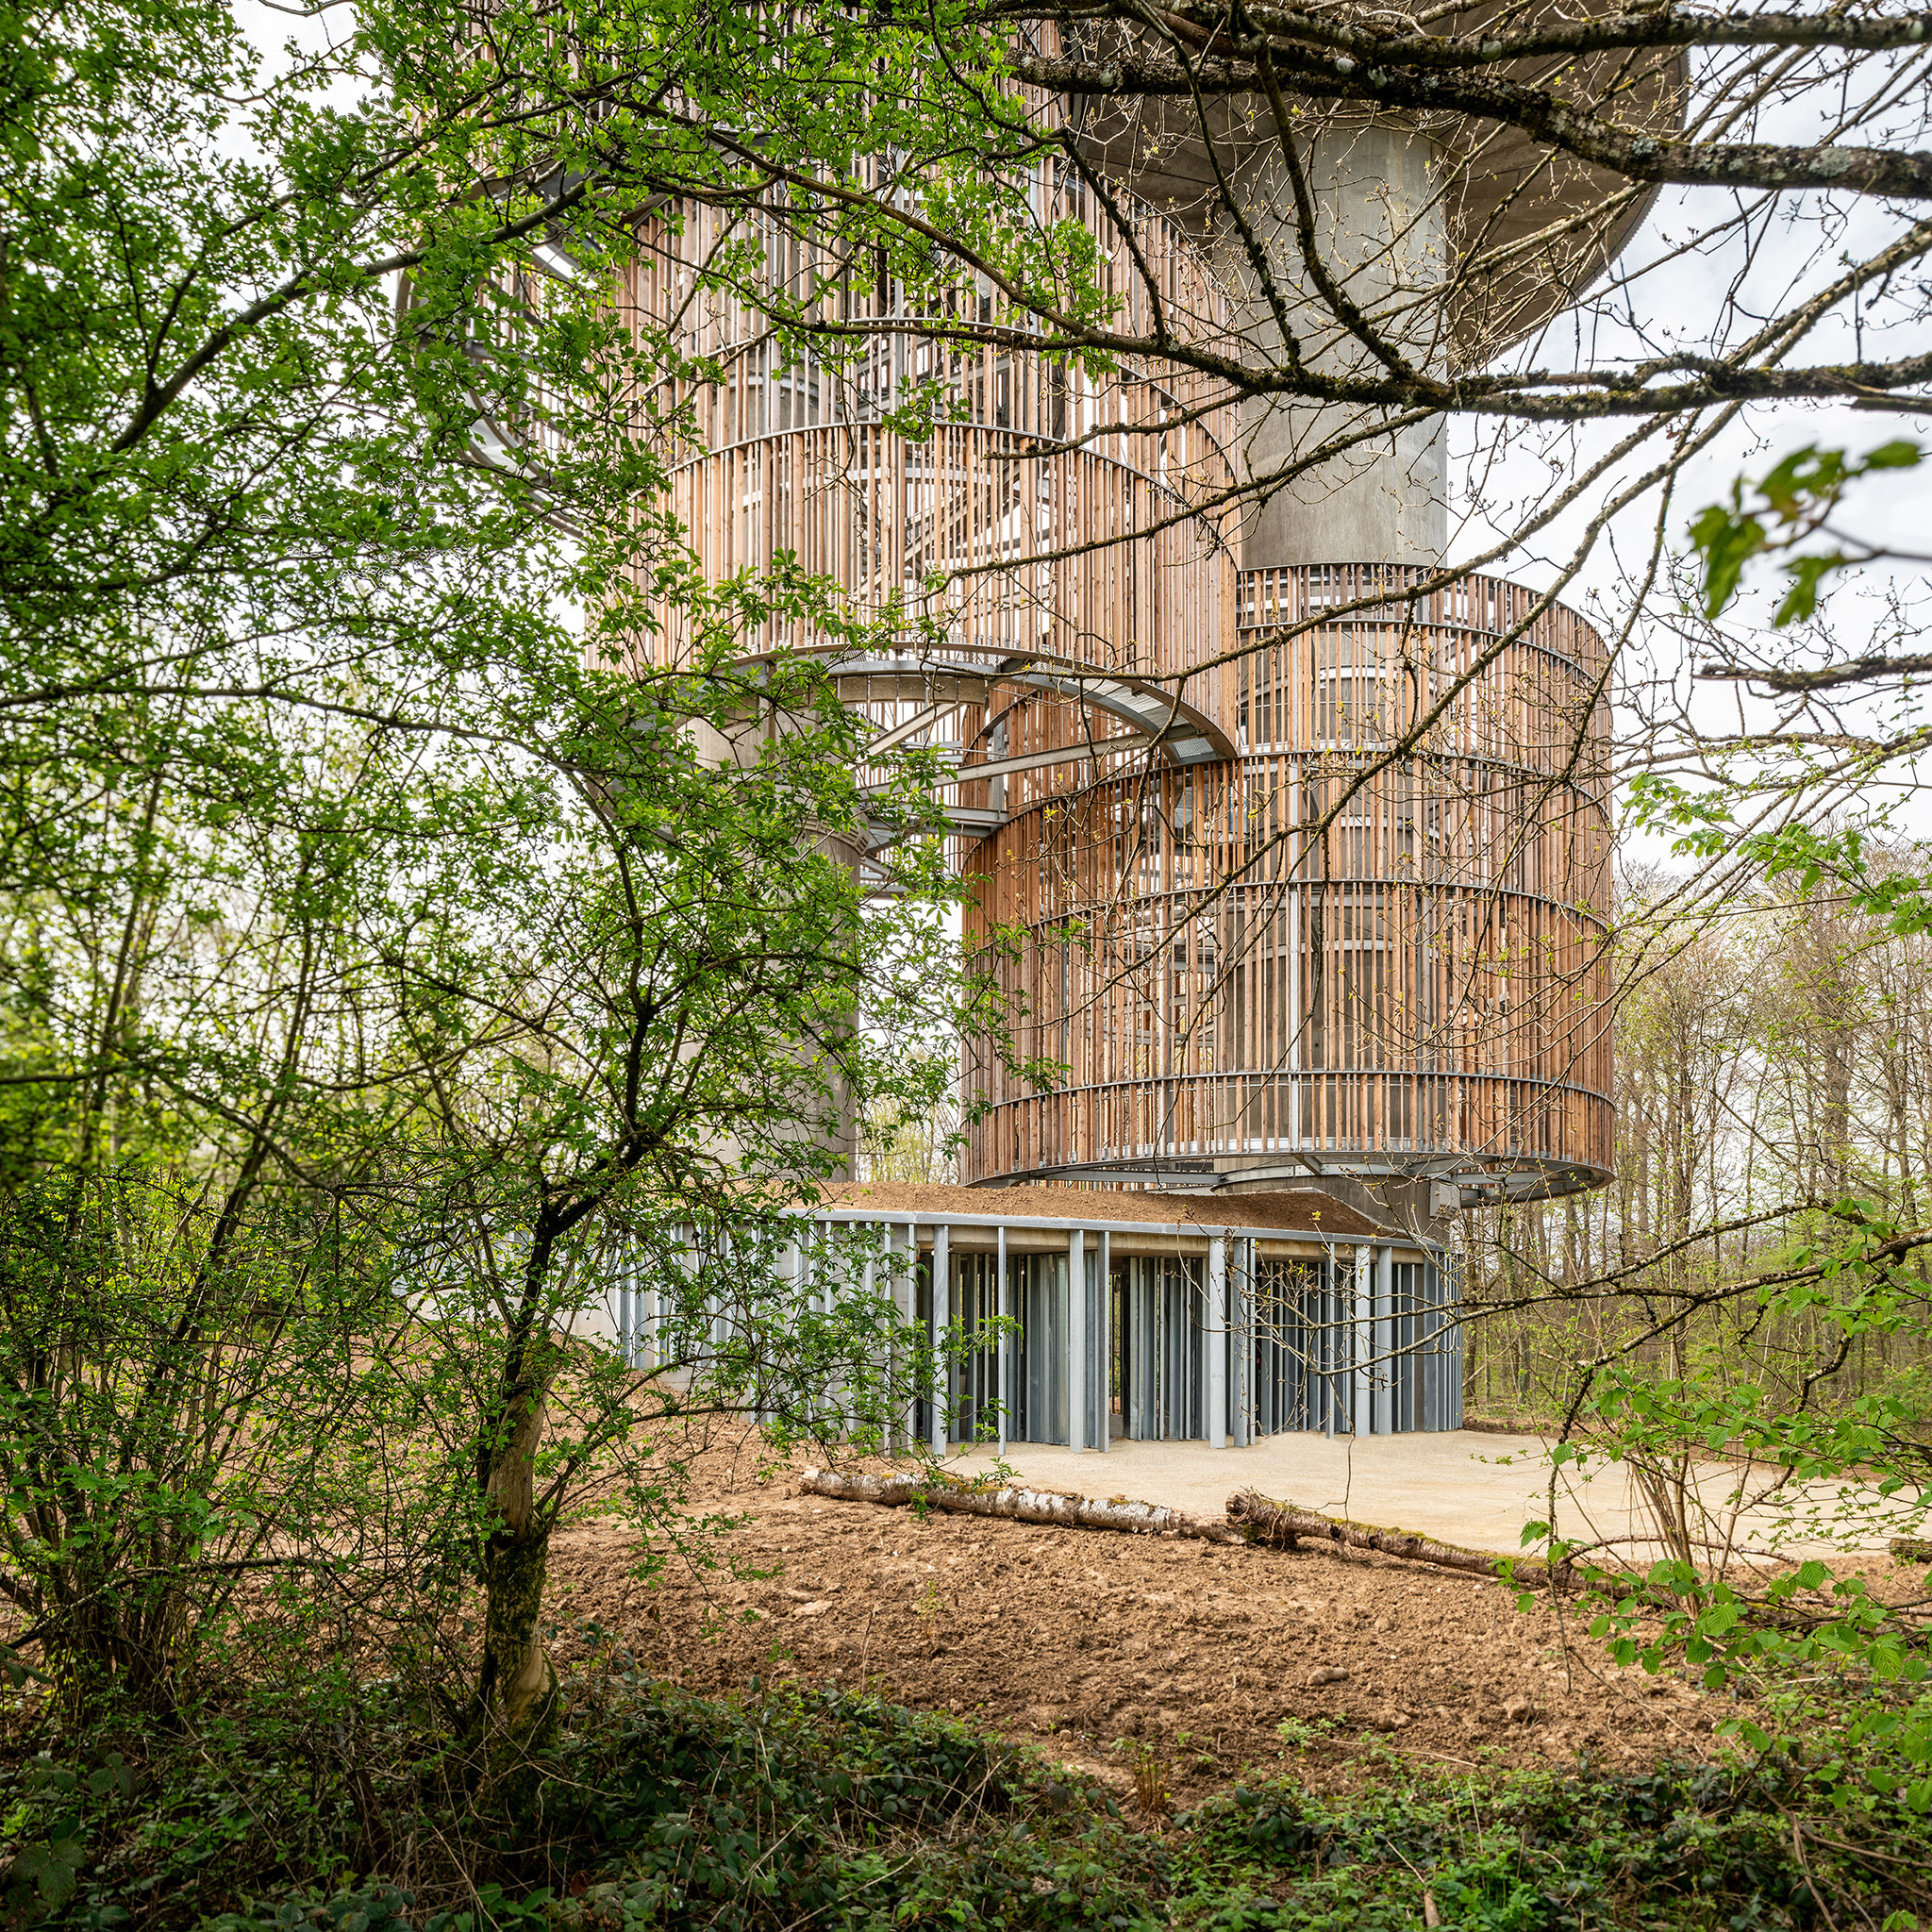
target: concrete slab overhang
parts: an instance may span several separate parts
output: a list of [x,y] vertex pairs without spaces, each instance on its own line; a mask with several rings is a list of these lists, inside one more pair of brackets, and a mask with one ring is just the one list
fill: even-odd
[[953,1250],[994,1250],[1003,1231],[1008,1254],[1064,1252],[1071,1235],[1108,1236],[1113,1257],[1207,1255],[1213,1241],[1252,1240],[1260,1258],[1318,1258],[1339,1250],[1375,1245],[1432,1256],[1436,1244],[1370,1219],[1334,1197],[1312,1189],[1210,1199],[1196,1195],[1047,1188],[968,1189],[938,1185],[877,1183],[837,1186],[810,1211],[815,1218],[845,1224],[888,1224],[913,1227],[917,1243],[929,1246],[941,1227]]

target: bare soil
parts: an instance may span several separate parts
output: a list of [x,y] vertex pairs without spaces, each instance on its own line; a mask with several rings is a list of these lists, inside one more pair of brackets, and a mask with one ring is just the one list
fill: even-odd
[[912,1511],[802,1496],[787,1473],[759,1481],[748,1457],[708,1456],[701,1505],[746,1519],[723,1543],[731,1568],[698,1574],[676,1563],[653,1584],[637,1579],[627,1534],[609,1524],[567,1530],[554,1543],[551,1574],[560,1661],[589,1648],[584,1624],[596,1624],[651,1671],[709,1694],[765,1681],[831,1681],[967,1717],[1120,1783],[1148,1748],[1171,1765],[1171,1790],[1181,1803],[1251,1770],[1295,1770],[1315,1786],[1349,1783],[1376,1745],[1447,1767],[1541,1764],[1627,1770],[1661,1757],[1705,1756],[1728,1704],[1677,1678],[1607,1667],[1559,1604],[1518,1610],[1513,1591],[1373,1555],[1262,1551]]

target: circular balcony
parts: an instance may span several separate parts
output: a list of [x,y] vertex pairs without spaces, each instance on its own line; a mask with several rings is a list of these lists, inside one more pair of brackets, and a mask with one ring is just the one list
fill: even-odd
[[1211,714],[1236,747],[1232,758],[1176,771],[1124,749],[1035,774],[1003,824],[967,856],[977,881],[975,937],[1001,927],[1022,938],[1006,975],[1024,1050],[1068,1070],[1053,1091],[1023,1088],[990,1056],[968,1074],[985,1103],[965,1159],[968,1178],[1239,1183],[1327,1176],[1431,1178],[1493,1195],[1557,1194],[1605,1179],[1610,1163],[1606,648],[1588,624],[1517,585],[1477,576],[1411,598],[1428,572],[1364,564],[1249,573],[1239,582],[1236,648],[1214,686]]

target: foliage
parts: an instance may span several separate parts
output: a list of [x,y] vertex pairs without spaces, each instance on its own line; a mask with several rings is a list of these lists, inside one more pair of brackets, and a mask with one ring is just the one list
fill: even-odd
[[[1704,559],[1704,609],[1708,618],[1717,618],[1736,596],[1745,566],[1759,555],[1788,553],[1826,527],[1849,486],[1871,475],[1917,467],[1924,453],[1919,443],[1895,438],[1858,457],[1810,443],[1787,455],[1770,473],[1753,484],[1740,477],[1734,483],[1730,504],[1707,506],[1690,525],[1691,544]],[[1772,619],[1779,629],[1814,615],[1824,577],[1871,555],[1855,558],[1840,548],[1789,558],[1783,566],[1793,580]]]
[[[1137,1834],[1100,1788],[959,1724],[837,1690],[759,1688],[713,1701],[638,1680],[618,1653],[574,1683],[575,1708],[532,1809],[514,1820],[469,1819],[452,1805],[448,1759],[398,1688],[306,1685],[197,1712],[193,1739],[153,1728],[121,1736],[127,1755],[97,1769],[103,1739],[72,1737],[7,1769],[0,1813],[15,1844],[68,1847],[74,1889],[50,1900],[15,1857],[9,1907],[19,1925],[194,1924],[224,1932],[325,1926],[347,1932],[471,1932],[523,1925],[774,1927],[805,1918],[855,1928],[908,1924],[1319,1928],[1422,1926],[1429,1900],[1443,1926],[1524,1932],[1583,1923],[1648,1927],[1810,1927],[1829,1914],[1905,1927],[1928,1906],[1920,1875],[1932,1830],[1892,1790],[1883,1740],[1607,1776],[1595,1768],[1445,1775],[1379,1756],[1351,1791],[1318,1796],[1291,1781],[1255,1778]],[[332,1734],[339,1745],[306,1758],[302,1747]]]
[[[1616,1664],[1690,1668],[1716,1687],[1751,1692],[1740,1719],[1760,1741],[1880,1729],[1894,1740],[1903,1790],[1924,1798],[1926,1623],[1913,1589],[1877,1591],[1818,1556],[1922,1533],[1932,1434],[1932,1301],[1927,1287],[1924,1058],[1928,1037],[1925,936],[1821,890],[1782,904],[1764,892],[1719,929],[1683,934],[1660,888],[1658,911],[1634,893],[1624,930],[1632,963],[1619,1024],[1618,1178],[1593,1201],[1523,1210],[1498,1228],[1474,1287],[1474,1355],[1481,1379],[1505,1372],[1552,1437],[1549,1504],[1527,1536],[1566,1551],[1589,1595],[1579,1619]],[[1629,1485],[1630,1541],[1605,1543],[1588,1524],[1591,1481]],[[1874,875],[1910,878],[1924,868],[1917,847],[1872,846]],[[1801,1716],[1775,1694],[1795,1685],[1807,1692]]]
[[[1924,1692],[1932,1643],[1924,1594],[1884,1594],[1812,1555],[1818,1547],[1865,1548],[1921,1532],[1927,1505],[1932,1409],[1923,1374],[1851,1374],[1847,1362],[1893,1356],[1906,1370],[1924,1363],[1932,1306],[1924,1274],[1925,1228],[1873,1202],[1852,1198],[1786,1208],[1747,1224],[1758,1241],[1739,1262],[1725,1260],[1695,1222],[1651,1257],[1584,1283],[1528,1289],[1517,1308],[1591,1307],[1593,1328],[1588,1354],[1570,1343],[1549,1457],[1549,1515],[1524,1526],[1524,1541],[1567,1566],[1580,1621],[1614,1665],[1692,1669],[1708,1689],[1751,1692],[1735,1729],[1764,1752],[1837,1726],[1847,1738],[1884,1737],[1895,1768],[1876,1774],[1914,1812],[1932,1808],[1932,1701]],[[1564,1487],[1610,1468],[1627,1476],[1635,1507],[1627,1550],[1569,1526],[1576,1510]],[[1799,1706],[1785,1693],[1810,1686]],[[1778,1555],[1795,1543],[1805,1560]]]
[[[1704,758],[1689,777],[1671,770],[1637,771],[1628,785],[1627,822],[1632,830],[1665,839],[1674,857],[1718,868],[1734,881],[1762,880],[1807,896],[1828,891],[1902,936],[1932,930],[1932,894],[1918,865],[1899,862],[1898,841],[1889,836],[1899,801],[1890,798],[1903,769],[1907,796],[1918,783],[1909,764],[1923,742],[1913,685],[1932,660],[1898,646],[1917,626],[1907,597],[1894,586],[1880,631],[1848,656],[1838,626],[1824,622],[1819,600],[1829,577],[1851,567],[1909,554],[1844,537],[1831,522],[1854,485],[1919,466],[1925,451],[1910,439],[1892,439],[1858,456],[1811,443],[1790,452],[1760,479],[1735,479],[1728,503],[1707,505],[1690,525],[1702,615],[1715,621],[1735,602],[1747,565],[1760,557],[1779,557],[1791,582],[1772,616],[1772,630],[1809,627],[1806,641],[1824,652],[1824,663],[1767,657],[1712,629],[1698,677],[1743,683],[1784,704],[1774,724],[1756,726]],[[1836,540],[1834,548],[1801,553],[1798,548],[1819,535]]]
[[370,1226],[313,1202],[281,1200],[249,1218],[225,1212],[192,1183],[149,1175],[61,1171],[0,1195],[0,1593],[18,1615],[9,1636],[16,1652],[38,1653],[69,1706],[98,1694],[163,1702],[195,1667],[198,1642],[251,1580],[278,1579],[325,1604],[361,1550],[345,1529],[360,1497],[366,1449],[382,1418],[366,1352],[394,1322],[394,1305],[367,1261]]
[[[1623,1926],[1786,1926],[1816,1924],[1821,1893],[1833,1907],[1899,1905],[1911,1896],[1889,1871],[1894,1843],[1909,1843],[1924,1827],[1907,1824],[1886,1801],[1852,1826],[1819,1832],[1820,1796],[1807,1769],[1788,1758],[1738,1766],[1665,1766],[1607,1777],[1586,1766],[1464,1783],[1400,1774],[1356,1799],[1321,1801],[1283,1787],[1244,1790],[1195,1815],[1205,1868],[1224,1884],[1245,1882],[1257,1892],[1239,1923],[1283,1928],[1419,1925],[1426,1892],[1442,1926],[1527,1932],[1581,1923]],[[1805,1855],[1793,1831],[1830,1847]]]
[[[1894,1347],[1907,1362],[1923,1361],[1929,1329],[1924,1228],[1850,1198],[1822,1211],[1767,1216],[1784,1235],[1739,1267],[1714,1266],[1699,1229],[1655,1259],[1571,1290],[1531,1290],[1518,1306],[1616,1300],[1607,1321],[1599,1305],[1593,1354],[1571,1357],[1549,1456],[1549,1515],[1524,1527],[1524,1541],[1569,1566],[1581,1621],[1616,1666],[1690,1667],[1709,1690],[1749,1688],[1762,1710],[1739,1717],[1739,1731],[1765,1751],[1806,1733],[1790,1728],[1778,1695],[1791,1685],[1830,1686],[1806,1700],[1804,1721],[1888,1739],[1907,1806],[1932,1807],[1932,1699],[1923,1695],[1932,1641],[1923,1595],[1895,1602],[1809,1555],[1801,1561],[1776,1555],[1786,1546],[1863,1548],[1921,1531],[1928,1500],[1928,1405],[1924,1377],[1843,1375],[1855,1350]],[[1650,1547],[1641,1557],[1569,1527],[1574,1507],[1562,1487],[1609,1467],[1627,1476],[1635,1507],[1628,1541]]]
[[[888,1311],[851,1300],[798,1320],[765,1290],[792,1204],[839,1165],[833,1124],[854,1105],[895,1124],[931,1102],[931,1074],[872,1051],[882,1008],[989,1017],[980,990],[934,974],[947,895],[917,780],[861,795],[852,776],[864,734],[806,662],[740,667],[747,638],[779,616],[825,643],[858,638],[832,591],[778,562],[765,579],[699,584],[663,498],[703,388],[730,378],[609,295],[653,266],[638,211],[707,203],[738,218],[692,299],[749,297],[784,358],[865,367],[874,331],[842,325],[840,279],[859,262],[932,334],[1005,354],[1023,331],[1057,378],[1125,365],[1370,412],[1642,413],[1653,436],[1719,401],[1844,392],[1844,372],[1692,358],[1581,372],[1467,369],[1449,386],[1351,306],[1370,374],[1320,370],[1289,342],[1232,358],[1155,301],[1152,337],[1122,334],[1121,274],[1081,223],[1037,219],[1046,175],[1105,175],[1041,101],[1314,91],[1346,117],[1430,74],[1448,100],[1495,57],[1456,33],[1391,51],[1384,27],[1342,18],[1315,51],[1288,30],[1205,58],[1185,35],[1093,72],[1090,40],[1013,44],[1010,12],[684,6],[472,16],[425,4],[372,10],[325,51],[262,63],[225,6],[119,3],[2,22],[8,273],[0,291],[0,1174],[7,1195],[8,1585],[63,1691],[92,1676],[171,1706],[193,1750],[131,1733],[91,1762],[24,1765],[9,1803],[20,1912],[247,1911],[238,1873],[266,1859],[296,1915],[348,1924],[417,1909],[369,1880],[399,1857],[357,1774],[391,1778],[397,1816],[475,1852],[472,1917],[531,1916],[569,1895],[464,1824],[508,1800],[467,1756],[475,1724],[560,1719],[540,1635],[546,1539],[572,1508],[615,1507],[675,1537],[679,1461],[650,1430],[706,1408],[770,1416],[775,1434],[876,1424],[928,1368],[914,1348],[870,1380]],[[821,1731],[874,1720],[761,1709],[615,1733],[688,1769],[575,1832],[643,1866],[589,1909],[661,1917],[673,1895],[755,1919],[768,1881],[855,1916],[997,1899],[1043,1917],[1113,1910],[1111,1820],[1047,1868],[966,1833],[906,1862],[893,1833],[969,1814],[941,1779],[978,1778],[987,1817],[1026,1806],[948,1741],[864,1743],[864,1798],[821,1789]],[[1661,1463],[1724,1426],[1823,1476],[1914,1441],[1907,1398],[1824,1417],[1660,1374],[1603,1383],[1602,1416]],[[1719,1296],[1861,1338],[1912,1319],[1911,1228],[1834,1187],[1794,1254]],[[1658,1652],[1746,1670],[1833,1654],[1883,1675],[1893,1621],[1856,1603],[1790,1628],[1791,1592],[1743,1611],[1694,1566],[1638,1581],[1605,1615],[1659,1623]],[[1849,140],[1807,160],[1593,127],[1591,158],[1626,184],[1708,179],[1911,200],[1924,184]],[[1898,443],[1859,459],[1801,452],[1705,528],[1715,590],[1757,550],[1806,540],[1856,476],[1907,461]],[[616,1281],[656,1295],[663,1362],[691,1376],[647,1398],[586,1328]],[[1528,1923],[1541,1907],[1486,1851],[1442,1880],[1457,1909]],[[91,1889],[82,1850],[134,1815],[120,1766],[146,1778],[134,1891]],[[313,1576],[366,1534],[379,1547],[344,1599],[236,1585],[260,1560]],[[303,1676],[379,1639],[408,1665],[381,1695]],[[1488,92],[1481,110],[1570,145],[1591,110]],[[805,1824],[796,1866],[746,1855],[774,1815],[767,1763]],[[1871,1695],[1854,1728],[1911,1764],[1917,1718]],[[894,397],[886,426],[919,436],[951,406],[935,383]],[[1708,851],[1739,842],[1726,810],[1657,793]],[[788,229],[839,270],[797,287],[770,272]],[[1840,290],[1907,288],[1912,249],[1888,245]],[[490,1596],[479,1654],[440,1621],[475,1580]],[[1746,855],[1825,879],[1815,833]],[[211,1706],[194,1647],[265,1700]],[[1888,56],[1833,15],[1817,58]],[[451,1737],[451,1662],[471,1672],[470,1730]],[[1858,371],[1867,394],[1918,383],[1916,362]],[[867,908],[855,874],[872,863],[904,897]],[[1837,558],[1801,559],[1793,619]],[[143,1353],[116,1358],[108,1316],[139,1330]],[[1619,504],[1674,475],[1690,435]],[[608,1765],[572,1788],[630,1791]]]
[[[1851,1738],[1884,1737],[1897,1768],[1875,1775],[1914,1812],[1932,1810],[1932,1698],[1925,1695],[1929,1644],[1923,1592],[1898,1603],[1819,1559],[1759,1561],[1763,1542],[1864,1543],[1922,1527],[1926,1503],[1926,1404],[1892,1389],[1869,1389],[1828,1407],[1788,1399],[1734,1374],[1706,1372],[1694,1357],[1682,1378],[1623,1363],[1597,1372],[1572,1407],[1585,1429],[1554,1445],[1552,1479],[1605,1464],[1625,1468],[1641,1501],[1640,1536],[1661,1549],[1655,1560],[1634,1562],[1557,1535],[1548,1521],[1526,1524],[1524,1539],[1571,1561],[1584,1592],[1578,1613],[1616,1666],[1690,1667],[1710,1690],[1749,1686],[1762,1708],[1740,1715],[1733,1728],[1763,1751],[1833,1725]],[[1902,1271],[1834,1245],[1819,1281],[1758,1290],[1759,1312],[1825,1309],[1842,1339],[1897,1328],[1899,1301],[1910,1309],[1909,1332],[1923,1334],[1924,1280],[1907,1274],[1903,1296],[1890,1291]],[[1707,1457],[1746,1458],[1713,1486]],[[1793,1703],[1789,1687],[1826,1685]],[[1834,1293],[1840,1266],[1851,1281]]]
[[[948,891],[931,841],[910,840],[874,863],[900,895],[874,905],[856,857],[895,810],[891,796],[858,795],[851,721],[804,679],[794,692],[783,679],[741,713],[726,691],[707,724],[752,739],[721,758],[686,728],[638,729],[635,685],[577,715],[571,783],[547,787],[551,804],[482,861],[457,853],[412,922],[414,942],[373,999],[371,1030],[402,1047],[387,1085],[399,1125],[359,1187],[400,1224],[397,1288],[428,1318],[399,1376],[441,1438],[458,1514],[491,1594],[474,1717],[517,1723],[547,1694],[535,1638],[546,1541],[566,1509],[601,1483],[647,1513],[676,1482],[659,1423],[708,1410],[766,1415],[775,1433],[834,1424],[827,1389],[838,1381],[841,1430],[867,1441],[905,1406],[926,1352],[890,1344],[888,1313],[843,1279],[815,1313],[800,1309],[784,1253],[799,1233],[789,1213],[848,1158],[845,1121],[868,1094],[916,1104],[932,1074],[876,1056],[858,1017],[946,1008],[957,988],[940,907]],[[657,1381],[640,1391],[623,1358],[586,1341],[615,1283],[633,1280],[666,1304],[654,1327]],[[649,1480],[624,1474],[634,1441],[654,1445]]]
[[[292,1689],[229,1712],[199,1711],[193,1749],[156,1729],[131,1744],[133,1792],[53,1790],[48,1759],[19,1766],[0,1806],[16,1842],[85,1841],[88,1857],[78,1890],[47,1923],[194,1924],[203,1916],[229,1931],[298,1923],[330,1924],[372,1901],[408,1896],[405,1924],[441,1927],[554,1924],[775,1925],[803,1910],[825,1911],[833,1924],[887,1924],[957,1901],[988,1923],[1003,1913],[1098,1924],[1132,1886],[1138,1859],[1105,1806],[1021,1756],[952,1722],[836,1691],[751,1691],[741,1698],[704,1701],[624,1673],[580,1693],[533,1809],[513,1819],[468,1812],[433,1715],[392,1690]],[[310,1760],[294,1754],[332,1732],[348,1745]],[[407,1849],[411,1869],[392,1885],[351,1875],[394,1869]]]

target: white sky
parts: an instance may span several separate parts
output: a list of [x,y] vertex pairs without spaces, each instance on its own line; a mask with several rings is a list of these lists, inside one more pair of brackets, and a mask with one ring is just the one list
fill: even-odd
[[[1819,217],[1832,212],[1814,197],[1794,199],[1748,267],[1735,236],[1699,253],[1675,253],[1689,234],[1722,218],[1734,202],[1711,191],[1666,190],[1623,257],[1622,268],[1642,272],[1612,299],[1593,301],[1554,324],[1518,357],[1554,367],[1634,358],[1675,346],[1708,353],[1741,335],[1899,230],[1900,217],[1867,198],[1844,197],[1828,234]],[[1686,470],[1669,522],[1670,538],[1684,550],[1686,526],[1702,505],[1725,495],[1739,472],[1760,475],[1792,448],[1809,441],[1860,451],[1899,435],[1932,443],[1932,418],[1889,415],[1823,405],[1757,406]],[[1460,525],[1451,555],[1474,555],[1503,535],[1517,509],[1626,428],[1623,423],[1586,425],[1558,435],[1513,435],[1499,460],[1474,462],[1500,435],[1492,422],[1461,418],[1451,425],[1452,491],[1479,468],[1485,502],[1451,502]],[[1894,473],[1855,491],[1840,519],[1843,527],[1868,541],[1932,552],[1932,459],[1914,472]],[[1649,545],[1657,504],[1651,498],[1623,514],[1565,597],[1604,626],[1613,626],[1627,611],[1622,563],[1641,558]],[[1884,582],[1891,580],[1932,591],[1924,563],[1874,565],[1836,593],[1827,608],[1845,652],[1868,648]],[[304,20],[257,0],[241,0],[239,18],[271,68],[287,42],[316,50],[341,35],[354,18],[346,4]],[[1597,502],[1579,505],[1497,572],[1531,585],[1546,585]],[[1907,305],[1862,312],[1857,348],[1885,358],[1932,347],[1932,331],[1912,318],[1888,325]],[[1801,354],[1804,360],[1849,358],[1855,351],[1854,323],[1848,314],[1820,326]],[[1783,587],[1775,568],[1759,567],[1735,611],[1740,621],[1766,615]],[[1729,687],[1704,687],[1698,693],[1699,717],[1720,726],[1735,717],[1736,694]],[[1681,647],[1653,632],[1649,648],[1659,658],[1681,658]],[[1799,133],[1794,124],[1759,128],[1760,139]]]
[[[1641,271],[1627,288],[1584,305],[1518,353],[1520,363],[1557,367],[1627,360],[1676,347],[1708,354],[1742,337],[1899,231],[1900,218],[1874,202],[1852,196],[1829,209],[1815,197],[1795,198],[1752,262],[1734,237],[1703,253],[1674,253],[1689,234],[1722,218],[1736,204],[1710,190],[1667,190],[1624,254],[1620,269]],[[1665,526],[1674,548],[1688,553],[1688,525],[1704,505],[1726,498],[1737,475],[1760,476],[1784,456],[1807,443],[1862,452],[1896,437],[1922,441],[1929,452],[1924,464],[1854,486],[1836,520],[1839,529],[1870,544],[1932,552],[1932,415],[1904,415],[1824,404],[1755,405],[1686,467]],[[1473,556],[1503,536],[1520,507],[1547,490],[1555,453],[1565,475],[1626,430],[1625,423],[1586,425],[1561,436],[1515,434],[1499,461],[1476,464],[1478,452],[1496,447],[1497,428],[1481,420],[1460,419],[1451,427],[1452,489],[1479,473],[1485,502],[1451,501],[1461,523],[1451,555]],[[1823,323],[1792,359],[1804,363],[1895,357],[1932,348],[1932,328],[1905,311],[1923,304],[1924,283],[1914,282],[1902,300],[1858,317],[1835,316]],[[1606,628],[1624,620],[1631,603],[1624,570],[1641,563],[1652,541],[1658,500],[1652,494],[1619,516],[1564,598]],[[1844,575],[1825,608],[1837,656],[1873,649],[1888,583],[1918,594],[1932,592],[1932,574],[1924,562],[1886,561]],[[1568,513],[1497,573],[1541,588],[1547,585],[1609,490],[1606,487]],[[1740,637],[1766,623],[1787,581],[1773,562],[1748,572],[1745,591],[1724,621]],[[1697,686],[1694,713],[1708,729],[1735,728],[1740,715],[1757,724],[1771,715],[1730,685]],[[1657,669],[1683,665],[1683,643],[1653,625],[1646,631],[1647,649]],[[1908,798],[1900,825],[1932,836],[1932,806]],[[1891,702],[1858,710],[1862,722],[1876,723]],[[1837,218],[1833,232],[1822,231],[1821,214]],[[1619,729],[1637,728],[1627,712]]]

